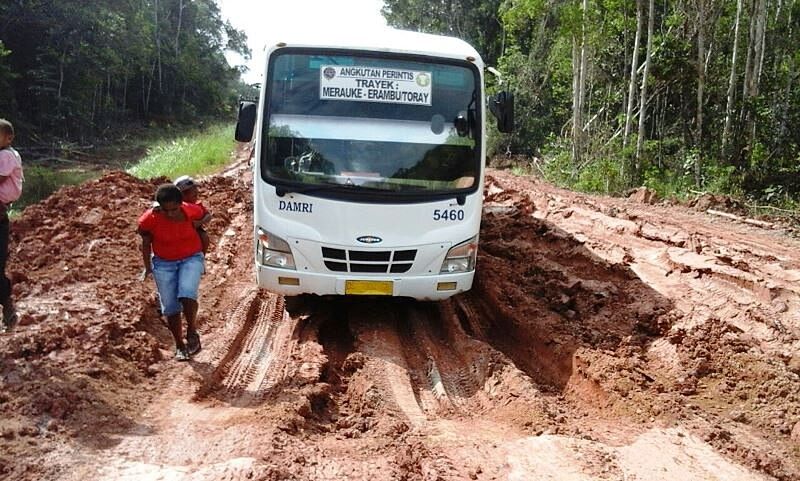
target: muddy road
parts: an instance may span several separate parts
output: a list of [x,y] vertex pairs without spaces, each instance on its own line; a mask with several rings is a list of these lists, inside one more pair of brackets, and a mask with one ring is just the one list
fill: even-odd
[[800,480],[800,242],[785,228],[760,228],[687,207],[578,195],[499,170],[488,172],[478,268],[474,290],[444,302],[426,303],[403,300],[284,298],[253,287],[250,179],[246,152],[240,152],[230,170],[202,181],[202,199],[215,214],[199,317],[204,349],[187,364],[172,361],[170,336],[158,313],[153,285],[136,280],[141,266],[134,224],[156,186],[116,172],[79,187],[63,189],[43,203],[29,207],[13,225],[10,268],[22,321],[13,333],[0,335],[0,479],[19,480],[732,480]]

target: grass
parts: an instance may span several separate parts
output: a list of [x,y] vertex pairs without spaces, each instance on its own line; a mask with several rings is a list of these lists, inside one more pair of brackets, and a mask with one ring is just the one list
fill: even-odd
[[183,175],[201,175],[215,171],[229,162],[231,153],[234,147],[233,128],[230,124],[216,124],[200,132],[180,137],[176,139],[160,141],[148,148],[146,156],[136,164],[126,169],[128,173],[142,179],[146,179],[163,176],[173,178]]

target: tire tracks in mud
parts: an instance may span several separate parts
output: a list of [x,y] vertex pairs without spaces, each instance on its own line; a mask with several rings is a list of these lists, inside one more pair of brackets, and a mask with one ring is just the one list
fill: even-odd
[[[582,198],[572,199],[546,191],[524,195],[526,202],[536,205],[532,216],[563,229],[597,255],[610,263],[627,266],[646,283],[674,301],[677,307],[690,315],[684,316],[689,327],[715,317],[727,319],[742,330],[750,332],[765,345],[772,344],[776,354],[786,342],[800,342],[800,259],[789,243],[770,232],[745,235],[735,230],[726,231],[726,225],[712,222],[697,215],[678,214],[672,222],[664,221],[670,217],[649,212],[655,207],[609,200],[607,204]],[[503,182],[510,181],[504,174],[499,180],[490,177],[491,190],[504,193]],[[520,195],[511,189],[509,196]]]
[[200,400],[212,394],[225,399],[235,405],[252,405],[261,401],[269,394],[269,390],[279,381],[282,367],[276,360],[285,358],[285,351],[291,347],[287,341],[292,329],[289,318],[284,309],[284,301],[282,297],[251,287],[246,289],[239,302],[232,311],[227,322],[231,331],[236,333],[223,349],[219,349],[220,355],[210,363],[216,367],[197,390],[196,397]]
[[[477,472],[498,477],[504,471],[507,454],[504,444],[524,434],[521,418],[546,418],[544,403],[534,383],[507,358],[487,344],[472,338],[464,332],[453,307],[446,303],[421,303],[407,300],[351,299],[345,301],[319,302],[316,308],[323,312],[338,312],[330,316],[323,315],[319,339],[332,364],[330,368],[340,374],[335,377],[334,395],[326,409],[335,415],[317,417],[334,421],[323,432],[333,431],[356,444],[361,440],[389,439],[390,449],[380,451],[395,469],[389,479],[413,479],[423,475],[455,480],[475,478]],[[331,345],[332,336],[323,334],[334,330],[328,323],[335,324],[338,340]],[[315,459],[315,463],[325,464],[325,460]]]
[[[194,369],[200,376],[178,377],[169,389],[187,393],[196,382],[192,404],[214,419],[212,426],[228,411],[211,409],[219,405],[264,412],[262,421],[276,424],[285,434],[279,438],[286,452],[275,452],[273,461],[286,463],[295,479],[341,479],[349,474],[358,479],[463,479],[504,475],[514,440],[539,432],[556,432],[565,405],[552,392],[553,377],[532,377],[534,361],[518,369],[517,364],[529,352],[508,350],[519,360],[497,348],[514,344],[496,325],[490,304],[475,295],[435,304],[389,299],[359,299],[337,300],[306,298],[287,300],[254,287],[250,278],[251,240],[245,234],[249,220],[247,210],[241,208],[229,223],[211,269],[216,312],[226,313],[204,339],[207,347],[196,359]],[[219,432],[210,432],[204,438],[224,447],[188,448],[204,461],[190,472],[224,466],[233,453],[245,455],[238,449],[222,452],[234,439]],[[203,417],[192,417],[179,401],[169,408],[183,413],[184,418],[162,418],[163,427],[188,440],[202,433]],[[157,461],[181,467],[180,453],[187,443],[179,443]],[[230,426],[249,434],[235,443],[248,447],[254,420],[243,419]],[[307,446],[315,446],[323,455],[309,455]],[[199,427],[185,424],[193,419],[201,423]]]
[[356,349],[365,356],[373,371],[370,380],[374,381],[387,411],[402,415],[411,426],[419,428],[428,424],[431,420],[463,412],[469,399],[468,391],[475,392],[477,380],[469,381],[464,372],[466,365],[458,362],[448,346],[439,344],[433,339],[439,337],[431,328],[440,321],[429,309],[420,308],[407,301],[389,301],[384,307],[381,301],[354,302],[353,307],[348,314],[348,323],[354,334]]

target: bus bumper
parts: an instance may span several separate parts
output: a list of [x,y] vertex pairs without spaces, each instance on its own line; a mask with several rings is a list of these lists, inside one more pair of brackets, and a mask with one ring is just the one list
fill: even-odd
[[383,295],[397,297],[407,297],[419,300],[442,300],[471,289],[474,275],[474,271],[463,273],[428,276],[380,277],[364,276],[348,276],[321,274],[311,274],[259,265],[256,268],[257,282],[259,286],[273,292],[287,296],[294,296],[304,294],[331,295]]

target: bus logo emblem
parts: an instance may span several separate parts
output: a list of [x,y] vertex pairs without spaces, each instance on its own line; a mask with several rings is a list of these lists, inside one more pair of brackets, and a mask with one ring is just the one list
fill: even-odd
[[323,73],[324,77],[328,80],[330,80],[335,77],[336,73],[335,69],[332,67],[328,67],[324,69]]
[[382,240],[380,237],[372,236],[362,236],[355,239],[358,241],[362,243],[373,244],[382,242]]

